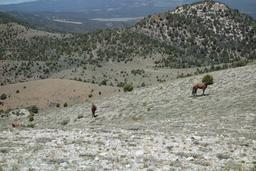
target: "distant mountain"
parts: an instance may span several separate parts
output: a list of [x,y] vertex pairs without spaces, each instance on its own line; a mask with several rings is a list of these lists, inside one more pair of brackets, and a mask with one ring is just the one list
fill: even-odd
[[[29,2],[18,4],[4,5],[0,6],[0,10],[5,11],[11,12],[14,16],[31,24],[36,25],[43,29],[60,31],[67,32],[87,32],[94,31],[99,29],[114,28],[119,28],[128,27],[134,25],[138,20],[136,19],[147,15],[164,11],[168,10],[170,7],[173,8],[178,4],[180,4],[179,1],[176,1],[172,4],[165,0],[160,3],[155,0],[95,0],[77,0],[73,1],[69,0],[58,0],[54,1],[48,0],[42,0],[40,1]],[[75,24],[64,22],[57,22],[62,20],[78,22],[82,24]],[[103,20],[96,20],[101,19]]]
[[[5,11],[12,11],[35,12],[86,12],[90,11],[91,12],[95,11],[100,12],[104,11],[105,14],[110,13],[116,10],[116,15],[120,17],[124,17],[124,13],[128,12],[129,17],[136,15],[144,16],[150,13],[160,12],[167,9],[174,9],[176,6],[181,5],[188,3],[196,2],[198,0],[37,0],[39,1],[26,2],[18,4],[0,5],[0,10]],[[231,7],[239,10],[252,16],[256,17],[256,1],[252,0],[220,0],[220,2],[226,3]]]
[[[111,11],[113,10],[117,10],[121,8],[123,9],[130,8],[128,9],[134,8],[149,7],[147,8],[158,7],[164,7],[164,5],[160,3],[156,0],[85,0],[38,0],[40,1],[28,2],[18,4],[2,5],[0,9],[4,10],[13,11],[37,12],[41,11],[58,12],[86,12],[89,10],[107,10]],[[180,1],[175,0],[176,3]],[[166,2],[165,0],[162,2]],[[170,5],[169,3],[166,4]]]
[[119,18],[119,21],[112,21],[111,18],[109,20],[105,19],[106,20],[100,20],[100,18],[95,18],[91,19],[84,17],[85,15],[84,13],[64,12],[36,12],[32,13],[22,12],[8,12],[10,15],[20,20],[20,21],[24,21],[34,26],[38,29],[47,31],[68,32],[75,32],[79,33],[92,32],[100,29],[104,29],[121,28],[133,26],[140,18],[129,18],[129,20],[126,20],[126,18]]
[[3,24],[4,24],[12,22],[23,25],[29,25],[27,23],[22,21],[23,20],[18,19],[15,17],[6,13],[0,12],[0,23]]
[[[137,18],[139,18],[170,10],[174,10],[177,6],[196,2],[196,0],[39,0],[37,1],[27,2],[16,4],[0,5],[0,11],[6,11],[11,12],[13,16],[17,17],[17,18],[33,25],[37,25],[39,29],[52,30],[64,32],[91,32],[99,29],[114,28],[120,28],[133,26],[138,21]],[[220,2],[224,2],[233,8],[238,9],[242,12],[256,18],[256,1],[250,0],[220,0]],[[60,22],[62,21],[72,21],[70,22]]]

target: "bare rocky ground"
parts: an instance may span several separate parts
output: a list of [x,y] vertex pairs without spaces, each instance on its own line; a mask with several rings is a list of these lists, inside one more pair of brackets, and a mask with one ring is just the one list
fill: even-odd
[[[191,97],[191,85],[201,79],[202,75],[180,79],[151,87],[138,89],[130,93],[121,93],[112,97],[107,97],[96,101],[98,108],[97,114],[100,115],[96,119],[91,118],[90,103],[79,104],[68,108],[58,110],[54,109],[35,115],[35,128],[22,127],[14,130],[10,125],[16,117],[0,118],[0,164],[3,170],[9,170],[13,169],[20,170],[256,170],[256,164],[256,64],[244,67],[210,73],[214,76],[215,84],[209,87],[206,96]],[[25,125],[29,123],[28,118],[20,118],[20,124]]]

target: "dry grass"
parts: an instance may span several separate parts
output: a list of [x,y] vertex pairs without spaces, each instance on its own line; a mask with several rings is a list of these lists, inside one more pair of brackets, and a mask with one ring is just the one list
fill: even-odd
[[[60,106],[67,102],[69,104],[74,104],[83,102],[89,99],[88,95],[92,93],[93,97],[89,100],[95,100],[102,97],[110,96],[117,93],[119,89],[112,87],[104,86],[100,86],[92,84],[75,81],[68,80],[54,79],[45,79],[47,80],[31,81],[22,83],[12,84],[0,87],[0,92],[6,93],[8,97],[4,102],[4,106],[0,106],[0,110],[12,109],[17,108],[24,108],[32,105],[36,105],[41,109],[46,109],[52,107],[56,107],[57,104],[61,104]],[[15,92],[19,89],[19,93]],[[99,93],[100,92],[103,94],[99,95]]]

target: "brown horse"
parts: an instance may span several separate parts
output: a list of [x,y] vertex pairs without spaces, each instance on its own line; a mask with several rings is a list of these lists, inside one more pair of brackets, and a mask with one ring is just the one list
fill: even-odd
[[195,96],[197,95],[197,91],[198,89],[202,89],[203,90],[203,94],[201,95],[206,95],[204,94],[206,89],[207,89],[208,85],[207,83],[198,83],[194,85],[193,86],[192,91],[192,95]]
[[97,117],[97,115],[95,115],[95,113],[97,109],[96,105],[93,103],[92,104],[91,109],[92,113],[92,117]]

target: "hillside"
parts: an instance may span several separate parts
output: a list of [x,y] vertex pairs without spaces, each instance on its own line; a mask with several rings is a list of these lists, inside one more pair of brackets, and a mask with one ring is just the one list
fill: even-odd
[[[1,73],[0,81],[2,85],[24,81],[54,77],[79,80],[86,82],[101,84],[103,82],[115,86],[121,85],[125,82],[133,82],[136,87],[143,85],[151,85],[155,83],[167,81],[177,77],[179,74],[196,73],[196,67],[203,67],[199,69],[207,71],[206,66],[222,65],[224,63],[229,63],[239,62],[246,63],[251,60],[255,59],[256,43],[255,21],[250,17],[230,8],[225,5],[211,1],[202,1],[202,2],[179,7],[174,11],[148,17],[139,22],[136,26],[128,29],[103,30],[92,33],[82,34],[68,34],[52,33],[36,30],[24,25],[19,24],[14,20],[9,20],[1,23],[0,38],[0,56],[1,64],[0,75]],[[195,68],[177,71],[176,68]],[[134,75],[138,77],[134,81]],[[142,74],[134,74],[132,74],[138,72]]]
[[[170,47],[161,42],[152,39],[142,34],[123,29],[119,30],[104,30],[89,34],[67,34],[51,33],[32,29],[16,23],[12,20],[7,23],[2,23],[0,33],[0,50],[1,53],[0,58],[1,62],[0,73],[0,81],[2,85],[24,81],[49,78],[62,78],[78,80],[85,82],[95,83],[100,84],[105,81],[107,85],[118,85],[127,82],[135,81],[133,85],[139,86],[144,83],[148,84],[176,78],[179,72],[166,69],[160,72],[154,69],[156,58],[173,53]],[[167,74],[171,76],[166,77]]]
[[20,20],[10,15],[3,12],[0,12],[0,22],[1,24],[5,24],[8,23],[13,22],[23,25],[27,25],[27,23],[23,22]]
[[118,93],[119,89],[117,88],[106,86],[100,86],[93,84],[85,83],[77,81],[60,79],[43,79],[45,80],[31,81],[22,83],[12,84],[0,87],[1,96],[4,92],[8,97],[8,98],[4,100],[0,100],[4,104],[0,106],[0,111],[3,110],[21,108],[26,108],[35,105],[41,110],[52,108],[61,107],[66,103],[69,105],[72,105],[86,101],[92,101],[96,99],[110,96],[114,94]]
[[[250,17],[244,14],[240,14],[238,10],[231,9],[224,4],[212,1],[204,1],[188,5],[184,5],[176,8],[176,10],[148,17],[136,24],[136,31],[144,33],[150,36],[168,43],[172,46],[179,50],[177,62],[178,66],[182,65],[185,67],[196,65],[197,66],[214,64],[231,62],[232,61],[248,59],[255,59],[256,53],[256,22]],[[164,62],[165,66],[169,66],[173,58],[167,58]]]
[[199,81],[203,75],[180,79],[147,88],[138,89],[130,93],[123,93],[96,101],[98,108],[97,114],[100,115],[96,119],[91,118],[90,103],[86,103],[59,110],[52,110],[35,115],[35,128],[24,128],[12,129],[10,125],[16,118],[20,118],[20,124],[28,125],[28,118],[9,116],[0,119],[0,139],[0,165],[4,170],[15,169],[25,170],[29,169],[40,170],[166,170],[172,169],[177,170],[254,170],[256,166],[256,136],[255,123],[256,119],[255,94],[256,89],[255,82],[256,65],[251,65],[244,67],[220,71],[212,73],[215,83],[207,89],[207,96],[191,97],[191,87],[193,83]]

